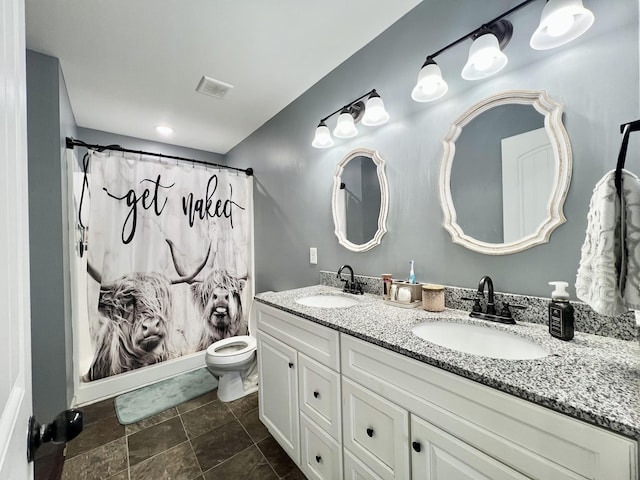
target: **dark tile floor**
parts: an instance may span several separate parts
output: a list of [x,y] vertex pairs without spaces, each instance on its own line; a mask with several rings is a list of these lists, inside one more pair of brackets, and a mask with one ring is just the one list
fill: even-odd
[[257,394],[253,394],[233,402],[221,402],[214,391],[126,427],[118,423],[112,398],[84,408],[84,431],[68,445],[62,476],[63,480],[107,479],[112,480],[211,480],[215,479],[234,480],[298,480],[306,478],[259,421]]

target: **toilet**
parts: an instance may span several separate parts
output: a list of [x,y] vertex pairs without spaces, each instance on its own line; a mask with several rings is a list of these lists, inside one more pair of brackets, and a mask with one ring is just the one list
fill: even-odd
[[205,357],[206,365],[210,373],[218,379],[218,398],[224,402],[230,402],[257,391],[258,387],[257,354],[256,355],[257,345],[256,338],[250,335],[225,338],[214,343],[207,348]]

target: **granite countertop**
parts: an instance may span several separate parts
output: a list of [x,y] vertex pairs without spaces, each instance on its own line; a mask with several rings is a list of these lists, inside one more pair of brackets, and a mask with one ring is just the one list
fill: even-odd
[[[343,294],[337,288],[319,285],[279,292],[267,292],[255,295],[257,301],[300,316],[312,321],[383,347],[554,410],[635,439],[640,439],[640,346],[635,342],[576,332],[574,339],[568,342],[551,337],[545,325],[521,322],[516,325],[506,325],[469,318],[468,312],[448,309],[438,313],[425,312],[422,308],[407,309],[385,304],[380,297],[368,294],[349,297],[359,299],[358,305],[344,308],[318,308],[299,305],[295,300],[305,296],[327,294]],[[411,328],[419,323],[444,319],[456,322],[481,325],[511,332],[534,341],[547,349],[551,355],[537,360],[507,360],[490,358],[458,352],[423,340],[412,333]]]

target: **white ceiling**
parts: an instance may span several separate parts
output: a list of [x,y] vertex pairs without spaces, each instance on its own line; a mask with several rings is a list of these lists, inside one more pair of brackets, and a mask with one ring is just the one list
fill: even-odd
[[[79,126],[225,154],[328,73],[418,4],[421,0],[375,1],[365,0],[66,0],[26,0],[26,48],[56,57],[60,60],[76,122]],[[194,91],[203,74],[235,86],[221,101]],[[175,129],[171,137],[163,137],[153,130],[157,124],[169,124]]]

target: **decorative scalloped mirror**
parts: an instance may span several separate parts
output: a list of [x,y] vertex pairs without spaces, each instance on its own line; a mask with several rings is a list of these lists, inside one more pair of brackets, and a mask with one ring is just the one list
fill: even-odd
[[477,103],[453,122],[443,143],[443,153],[439,183],[440,198],[444,217],[443,227],[451,234],[452,241],[474,251],[494,255],[512,254],[549,241],[552,231],[566,221],[563,211],[564,201],[570,184],[572,156],[569,140],[562,121],[563,105],[552,99],[543,91],[516,90],[502,92]]
[[353,150],[338,163],[334,177],[334,182],[332,198],[332,209],[336,235],[340,244],[349,250],[357,252],[365,252],[380,244],[381,240],[387,229],[386,225],[388,210],[388,185],[384,167],[385,162],[376,151],[363,148]]

